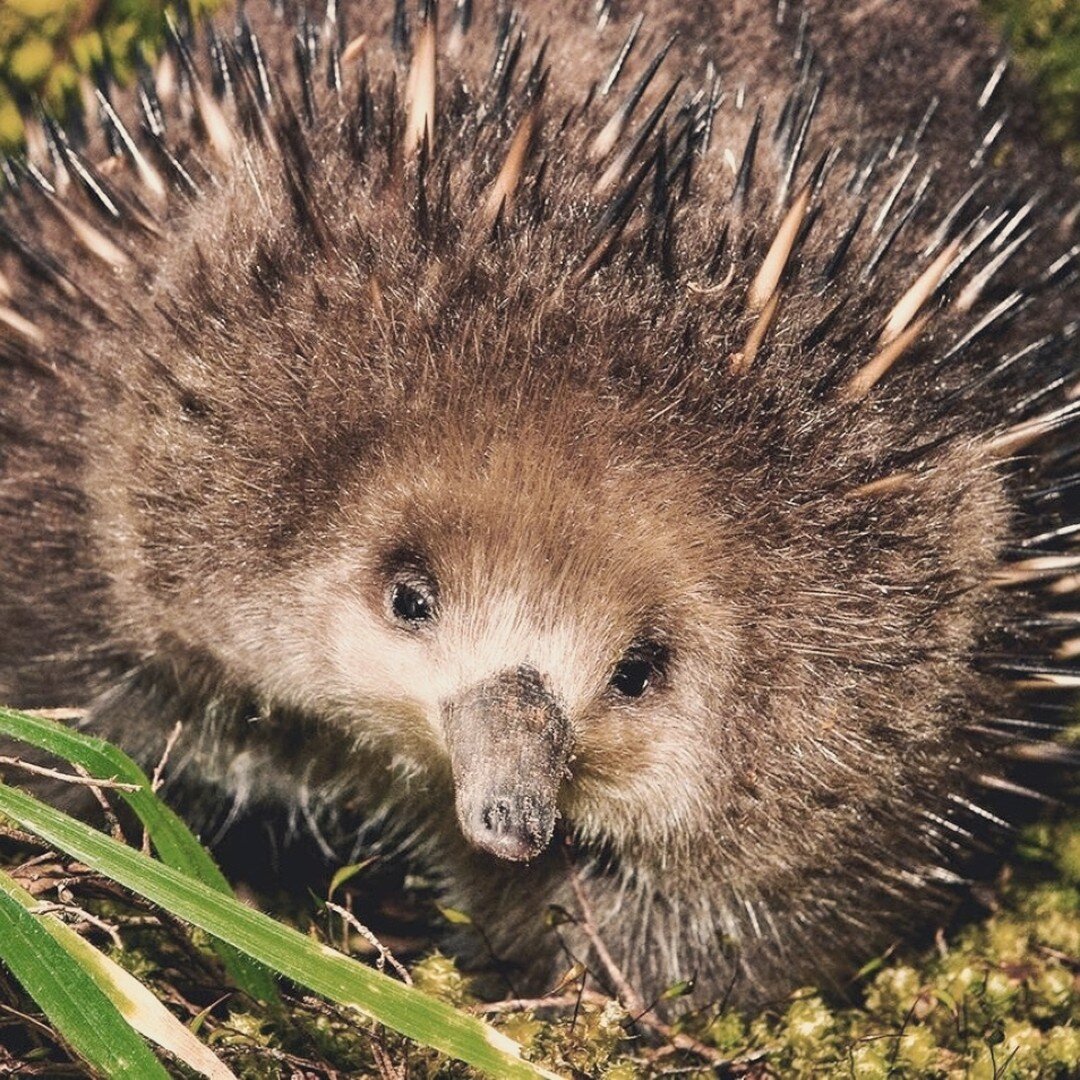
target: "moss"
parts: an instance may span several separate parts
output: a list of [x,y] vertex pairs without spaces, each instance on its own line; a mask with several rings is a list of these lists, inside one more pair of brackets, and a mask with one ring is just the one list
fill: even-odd
[[414,985],[418,988],[457,1007],[473,1004],[476,1000],[470,992],[468,980],[458,970],[452,959],[435,952],[415,965],[411,973]]
[[23,129],[17,102],[24,106],[39,98],[47,108],[62,114],[78,92],[80,81],[91,77],[98,68],[106,68],[121,84],[132,80],[142,57],[155,55],[164,37],[166,11],[182,5],[196,17],[218,6],[222,0],[180,0],[167,4],[157,0],[4,0],[0,5],[0,150],[16,146],[21,141]]
[[1080,165],[1080,5],[1073,0],[984,0],[984,7],[998,26],[1035,85],[1048,135],[1065,148],[1066,156],[1075,165]]

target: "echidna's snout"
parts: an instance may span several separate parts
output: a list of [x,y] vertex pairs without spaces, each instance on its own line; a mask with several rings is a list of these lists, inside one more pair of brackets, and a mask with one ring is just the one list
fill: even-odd
[[541,853],[551,840],[557,815],[556,804],[560,787],[567,774],[572,747],[570,723],[540,673],[533,667],[521,666],[488,678],[443,705],[443,715],[456,795],[456,810],[460,827],[468,841],[485,852],[510,861],[528,861]]

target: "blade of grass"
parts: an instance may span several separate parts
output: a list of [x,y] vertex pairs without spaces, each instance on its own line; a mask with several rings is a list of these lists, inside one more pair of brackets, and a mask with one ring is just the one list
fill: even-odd
[[143,1040],[132,1028],[93,979],[22,903],[6,889],[0,880],[0,947],[5,965],[44,1012],[60,1034],[76,1053],[97,1072],[118,1080],[168,1080],[168,1074]]
[[272,968],[295,982],[424,1044],[498,1077],[514,1080],[556,1075],[522,1059],[520,1046],[496,1029],[420,991],[404,985],[199,882],[132,849],[19,790],[0,784],[0,811],[67,854]]
[[[7,873],[0,871],[0,893],[18,903],[31,914],[66,954],[86,972],[124,1020],[137,1032],[173,1054],[187,1065],[212,1080],[237,1080],[231,1070],[158,1000],[152,992],[131,974],[93,946],[53,914],[37,915],[38,901]],[[7,939],[0,935],[0,955],[6,960]],[[60,1029],[59,1021],[46,1010],[54,1024]],[[59,969],[50,968],[50,973],[63,974]]]
[[[158,855],[164,863],[201,881],[218,891],[232,895],[231,887],[213,859],[184,823],[153,791],[150,781],[136,763],[118,748],[98,738],[75,731],[53,720],[0,707],[0,735],[8,736],[81,766],[94,778],[138,785],[136,791],[116,790],[143,824]],[[280,1001],[274,981],[267,972],[225,945],[217,950],[235,984],[254,998],[276,1006]]]

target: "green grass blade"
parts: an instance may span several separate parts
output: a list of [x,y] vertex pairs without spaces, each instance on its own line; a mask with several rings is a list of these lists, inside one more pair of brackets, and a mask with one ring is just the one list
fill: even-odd
[[72,1048],[97,1072],[117,1080],[168,1080],[168,1074],[143,1040],[127,1022],[94,980],[8,888],[9,879],[4,875],[0,880],[0,950],[4,963]]
[[342,1005],[353,1007],[363,1014],[415,1040],[506,1080],[554,1076],[520,1057],[520,1047],[496,1029],[428,995],[400,983],[245,906],[225,895],[120,843],[19,790],[0,784],[0,811],[61,850],[181,918],[223,940],[290,979]]
[[[128,804],[144,826],[158,855],[163,862],[221,892],[232,895],[231,887],[213,859],[184,823],[153,791],[149,780],[136,763],[118,748],[100,739],[73,730],[53,720],[0,707],[0,736],[8,736],[82,766],[94,778],[138,785],[137,791],[117,790],[117,794]],[[256,999],[277,1005],[279,997],[272,977],[263,968],[226,946],[217,950],[237,986]]]
[[[109,957],[95,948],[72,928],[52,914],[37,915],[38,901],[11,876],[0,870],[0,890],[37,918],[37,922],[56,942],[91,978],[123,1018],[136,1032],[172,1053],[180,1060],[210,1080],[237,1080],[231,1070],[158,1000],[148,988]],[[0,957],[3,953],[5,939],[0,937]]]

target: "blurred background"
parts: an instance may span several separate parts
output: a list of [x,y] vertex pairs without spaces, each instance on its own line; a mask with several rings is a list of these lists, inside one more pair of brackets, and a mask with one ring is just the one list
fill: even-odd
[[[0,0],[0,148],[19,144],[22,133],[20,110],[36,97],[44,99],[52,109],[62,110],[65,101],[78,94],[80,76],[107,69],[122,82],[130,79],[140,63],[152,59],[162,41],[166,10],[177,5],[153,0]],[[220,6],[221,0],[180,0],[196,15]]]

